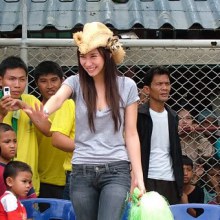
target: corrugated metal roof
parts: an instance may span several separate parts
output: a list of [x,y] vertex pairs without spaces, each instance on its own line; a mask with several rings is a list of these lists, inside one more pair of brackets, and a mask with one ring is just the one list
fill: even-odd
[[[140,25],[147,29],[157,29],[167,25],[176,29],[188,29],[194,25],[199,25],[205,29],[216,29],[220,27],[220,0],[136,0],[130,0],[126,3],[121,4],[115,3],[111,0],[90,1],[82,0],[27,0],[28,20],[28,31],[34,31],[41,30],[46,26],[53,26],[59,30],[72,30],[76,25],[94,21],[100,21],[106,24],[110,24],[115,28],[119,30],[127,30],[136,25]],[[17,27],[22,24],[22,0],[0,0],[0,31],[12,31]]]

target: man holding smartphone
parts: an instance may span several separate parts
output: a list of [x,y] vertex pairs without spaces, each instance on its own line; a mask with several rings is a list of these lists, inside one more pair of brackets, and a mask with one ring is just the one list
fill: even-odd
[[10,97],[10,87],[6,86],[4,87],[3,88],[3,94],[4,96],[9,95]]
[[[31,108],[40,108],[40,102],[35,96],[27,94],[23,94],[25,90],[27,83],[27,77],[28,71],[27,67],[21,58],[14,56],[10,56],[2,61],[0,65],[0,83],[4,91],[8,90],[9,93],[10,90],[10,95],[8,94],[3,96],[3,92],[0,92],[0,121],[8,124],[12,126],[17,134],[17,155],[14,160],[19,160],[25,162],[31,166],[33,173],[33,185],[37,195],[38,195],[39,191],[39,187],[40,183],[38,171],[38,145],[36,132],[36,128],[40,129],[43,128],[41,131],[45,131],[45,135],[48,127],[50,129],[50,124],[46,118],[42,117],[31,114]],[[6,87],[10,88],[9,91]]]

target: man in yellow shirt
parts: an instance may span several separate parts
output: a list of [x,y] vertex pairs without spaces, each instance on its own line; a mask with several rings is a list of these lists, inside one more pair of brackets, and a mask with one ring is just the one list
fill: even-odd
[[27,80],[28,70],[26,65],[20,57],[10,56],[2,61],[0,65],[0,83],[3,89],[4,86],[10,87],[10,95],[3,95],[2,90],[0,93],[0,121],[11,125],[17,134],[17,156],[13,159],[22,161],[26,163],[31,166],[33,173],[33,177],[32,179],[34,188],[37,195],[39,194],[39,190],[40,182],[38,171],[38,144],[36,132],[36,127],[39,128],[46,123],[47,129],[49,124],[48,120],[43,120],[43,118],[35,118],[34,115],[26,113],[25,108],[28,106],[34,109],[37,105],[36,104],[40,105],[40,101],[32,95],[27,94],[23,94],[24,91],[27,84]]
[[[59,199],[63,198],[63,191],[65,184],[65,172],[63,167],[64,161],[66,157],[66,153],[58,149],[53,146],[51,141],[51,137],[47,137],[40,132],[38,132],[39,151],[38,162],[38,169],[40,177],[40,193],[39,197],[46,198],[59,198]],[[52,61],[42,61],[35,69],[34,74],[35,82],[40,92],[41,96],[41,101],[43,106],[51,96],[54,95],[61,85],[63,80],[63,73],[61,67],[56,63]],[[49,119],[52,123],[56,114],[56,113],[50,115]]]
[[52,141],[53,145],[60,149],[64,151],[67,151],[69,153],[66,153],[66,158],[64,164],[64,169],[66,173],[66,183],[63,195],[63,199],[70,199],[69,195],[70,173],[72,169],[71,161],[72,157],[72,153],[74,148],[75,126],[75,105],[74,100],[70,99],[65,101],[60,109],[56,111],[56,114],[53,121],[51,126],[52,136]]

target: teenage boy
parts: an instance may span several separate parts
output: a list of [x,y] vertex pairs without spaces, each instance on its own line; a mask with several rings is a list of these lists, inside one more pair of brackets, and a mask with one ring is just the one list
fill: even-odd
[[[38,132],[39,150],[38,164],[38,169],[40,177],[40,192],[39,197],[46,198],[59,198],[59,199],[63,198],[63,193],[65,182],[65,172],[63,166],[66,155],[66,152],[60,150],[54,147],[51,142],[51,137],[47,137],[40,132]],[[56,63],[52,61],[43,61],[36,66],[34,73],[35,82],[38,88],[41,95],[41,101],[43,106],[51,96],[55,94],[60,87],[63,81],[63,72],[60,66]],[[55,113],[49,116],[50,121],[53,121]],[[65,119],[65,115],[61,120],[60,126]],[[67,121],[67,123],[63,126],[65,126],[71,121]]]
[[[204,203],[204,194],[203,189],[196,185],[194,185],[192,184],[193,174],[193,162],[190,158],[185,155],[183,156],[182,157],[183,165],[184,177],[183,194],[181,199],[181,203]],[[190,209],[189,212],[192,216],[197,217],[202,212],[198,209]]]
[[7,185],[7,189],[4,194],[0,197],[0,219],[3,220],[26,220],[27,218],[27,214],[25,208],[21,203],[18,198],[21,197],[26,197],[26,196],[32,185],[32,174],[31,167],[25,163],[20,161],[10,161],[6,166],[3,174],[5,183]]
[[[9,125],[4,123],[0,123],[0,195],[1,197],[6,190],[6,186],[4,180],[3,175],[5,168],[6,165],[15,157],[17,149],[17,141],[16,134],[12,127]],[[20,199],[34,198],[38,197],[37,196],[32,186],[27,195],[27,197],[21,198]]]
[[65,101],[60,109],[57,110],[51,127],[52,137],[52,144],[59,149],[68,152],[63,166],[66,173],[66,182],[63,194],[63,199],[71,200],[70,199],[69,191],[70,185],[70,175],[72,168],[71,162],[73,149],[74,149],[75,125],[75,105],[74,100],[70,99],[66,101]]
[[17,135],[17,140],[18,144],[17,153],[15,160],[23,161],[24,162],[31,166],[33,174],[33,185],[37,196],[39,192],[40,181],[38,171],[38,145],[36,131],[36,127],[42,130],[46,135],[50,128],[49,123],[42,114],[35,115],[31,113],[31,109],[39,108],[40,102],[37,98],[32,95],[27,94],[23,94],[27,85],[27,77],[28,71],[27,67],[21,58],[15,56],[11,56],[2,61],[0,65],[0,83],[2,87],[6,86],[10,87],[10,95],[3,96],[0,92],[0,121],[11,125],[14,129]]
[[169,71],[165,68],[161,66],[155,66],[149,70],[144,79],[144,85],[143,89],[145,94],[148,94],[149,98],[149,102],[140,106],[138,113],[138,120],[137,125],[141,146],[141,152],[143,172],[146,190],[149,191],[156,191],[165,197],[171,205],[179,203],[182,195],[183,183],[183,172],[181,148],[178,133],[178,115],[165,104],[169,97],[171,88]]

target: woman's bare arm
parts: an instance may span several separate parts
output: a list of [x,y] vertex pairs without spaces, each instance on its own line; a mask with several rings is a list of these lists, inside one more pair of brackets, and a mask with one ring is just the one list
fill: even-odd
[[141,162],[140,145],[139,139],[136,126],[137,122],[137,102],[134,103],[126,107],[125,114],[125,141],[128,152],[132,167],[133,177],[132,187],[135,187],[135,185],[138,187],[142,194],[145,192],[145,188],[143,180],[143,175]]
[[72,93],[72,89],[67,85],[63,84],[60,88],[56,93],[56,94],[51,97],[46,103],[44,106],[44,111],[46,114],[50,114],[56,111],[56,110],[60,108],[64,101],[69,98]]

